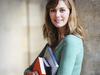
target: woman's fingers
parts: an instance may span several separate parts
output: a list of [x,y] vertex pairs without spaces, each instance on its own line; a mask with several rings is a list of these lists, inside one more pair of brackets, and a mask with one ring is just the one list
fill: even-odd
[[33,71],[35,72],[27,72],[27,74],[25,75],[39,75],[37,71]]
[[33,75],[39,75],[37,71],[35,71],[34,70]]

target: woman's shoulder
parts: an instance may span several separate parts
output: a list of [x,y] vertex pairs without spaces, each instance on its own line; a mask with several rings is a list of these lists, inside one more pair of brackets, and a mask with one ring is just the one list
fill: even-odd
[[75,35],[74,35],[70,34],[72,35],[67,35],[64,40],[65,47],[66,46],[70,48],[79,49],[83,49],[83,40],[79,37]]
[[76,42],[81,41],[82,43],[82,38],[81,37],[76,35],[71,34],[66,36],[65,35],[64,41],[66,42],[70,41],[71,42]]
[[[71,52],[75,51],[73,52],[80,53],[78,52],[83,51],[83,42],[81,38],[75,35],[67,35],[64,40],[64,47],[65,45],[70,52]],[[76,52],[76,50],[77,50],[77,51]]]

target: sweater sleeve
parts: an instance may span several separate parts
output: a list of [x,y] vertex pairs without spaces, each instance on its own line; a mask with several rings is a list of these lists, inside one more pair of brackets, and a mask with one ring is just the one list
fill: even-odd
[[[76,58],[78,54],[82,49],[83,51],[83,44],[82,39],[73,35],[69,35],[65,37],[64,41],[64,45],[62,49],[61,57],[59,67],[57,73],[57,75],[72,75],[72,74],[74,67],[76,60],[77,62]],[[78,59],[78,61],[79,61],[79,60]],[[80,64],[79,63],[79,65],[80,65]]]

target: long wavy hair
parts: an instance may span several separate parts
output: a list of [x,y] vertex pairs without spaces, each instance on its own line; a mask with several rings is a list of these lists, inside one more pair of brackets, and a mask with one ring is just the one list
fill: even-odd
[[[52,24],[49,14],[51,8],[55,8],[57,5],[59,1],[60,0],[49,0],[46,6],[45,19],[45,24],[43,26],[43,34],[44,38],[46,38],[47,39],[49,44],[52,46],[56,46],[58,44],[59,40],[58,38],[60,37],[58,35],[60,34],[57,32],[57,28]],[[79,23],[79,21],[78,17],[76,13],[75,5],[73,0],[63,0],[69,9],[70,10],[70,14],[68,20],[68,21],[65,26],[66,26],[65,29],[66,27],[64,35],[66,36],[67,35],[72,34],[78,36],[76,35],[81,36],[79,37],[83,39],[85,35],[84,27]]]

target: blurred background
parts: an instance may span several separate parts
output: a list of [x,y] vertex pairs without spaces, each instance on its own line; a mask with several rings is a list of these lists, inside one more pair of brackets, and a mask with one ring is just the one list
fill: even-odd
[[[24,70],[31,64],[42,49],[46,43],[46,40],[43,39],[42,30],[42,26],[44,23],[45,6],[47,1],[48,0],[0,0],[0,75],[23,75]],[[88,36],[86,40],[85,41],[85,54],[82,71],[82,75],[100,75],[100,35],[100,0],[76,0],[76,5],[78,13],[78,14],[80,17],[80,18],[86,27],[88,34]]]

